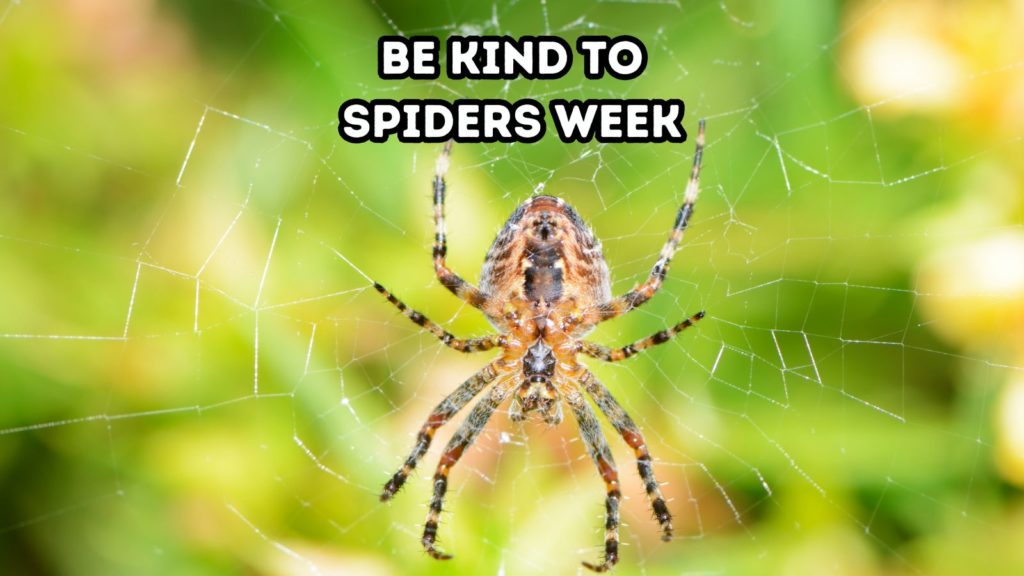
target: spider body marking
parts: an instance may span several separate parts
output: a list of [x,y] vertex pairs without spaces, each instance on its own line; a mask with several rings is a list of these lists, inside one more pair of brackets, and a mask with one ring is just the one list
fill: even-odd
[[672,517],[654,474],[652,459],[640,430],[615,398],[577,358],[579,354],[610,362],[622,361],[650,347],[666,342],[702,318],[703,311],[655,334],[621,348],[611,349],[583,339],[597,324],[620,316],[648,301],[661,287],[697,200],[704,139],[704,120],[699,123],[693,166],[674,225],[646,281],[621,296],[612,298],[608,268],[598,240],[573,208],[558,197],[535,196],[522,203],[507,220],[486,255],[479,289],[448,269],[444,206],[446,191],[444,177],[449,164],[450,141],[438,159],[434,183],[435,240],[433,250],[434,265],[439,281],[459,298],[482,311],[499,334],[470,339],[457,338],[418,312],[409,308],[380,284],[373,284],[404,315],[454,349],[467,353],[500,348],[502,354],[449,394],[435,407],[418,433],[415,446],[401,467],[385,485],[380,500],[389,500],[398,492],[431,444],[435,432],[479,394],[483,395],[446,445],[433,476],[434,487],[421,541],[424,548],[434,559],[452,558],[436,547],[438,527],[450,471],[481,432],[494,412],[508,399],[510,419],[520,422],[535,413],[551,426],[563,420],[562,404],[569,405],[589,454],[607,488],[604,557],[600,564],[582,563],[598,573],[611,569],[618,561],[619,502],[621,498],[617,468],[588,396],[632,450],[653,512],[667,542],[673,535]]

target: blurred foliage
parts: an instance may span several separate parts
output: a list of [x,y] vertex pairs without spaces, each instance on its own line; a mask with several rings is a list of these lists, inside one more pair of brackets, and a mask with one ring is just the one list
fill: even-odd
[[[0,222],[0,572],[15,574],[386,574],[571,573],[600,554],[602,485],[571,427],[513,426],[502,413],[454,471],[440,538],[456,559],[440,564],[421,553],[418,541],[437,446],[393,504],[376,500],[433,404],[487,361],[449,351],[400,317],[369,287],[368,275],[458,334],[482,334],[490,328],[432,280],[429,184],[437,145],[349,145],[337,137],[335,113],[344,98],[685,98],[690,131],[697,117],[708,117],[708,145],[698,212],[661,294],[642,309],[594,332],[595,341],[625,344],[703,308],[709,317],[676,341],[619,367],[593,367],[642,425],[677,520],[680,539],[661,544],[627,450],[608,428],[626,493],[620,574],[1020,574],[1023,556],[1024,412],[1024,245],[1022,2],[818,2],[800,0],[658,3],[522,2],[492,3],[62,0],[0,4],[0,188],[4,191]],[[691,159],[692,145],[565,145],[550,135],[535,145],[456,146],[449,183],[450,264],[471,279],[503,218],[539,187],[572,203],[602,237],[617,293],[644,277],[671,223]],[[556,81],[382,81],[376,77],[376,39],[383,34],[548,34],[637,35],[651,54],[646,73],[633,82],[585,80],[578,66]]]

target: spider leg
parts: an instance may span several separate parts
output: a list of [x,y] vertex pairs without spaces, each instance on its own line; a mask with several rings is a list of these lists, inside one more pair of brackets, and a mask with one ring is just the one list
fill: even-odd
[[433,183],[433,200],[435,227],[435,239],[433,247],[433,260],[436,274],[441,284],[462,300],[479,309],[485,305],[487,299],[486,295],[474,286],[449,269],[446,263],[447,245],[444,212],[446,189],[445,176],[449,166],[449,157],[453,141],[449,140],[445,145],[442,152],[437,161],[435,175]]
[[422,327],[439,339],[442,343],[456,350],[467,353],[489,350],[501,345],[502,340],[499,334],[469,339],[461,339],[448,332],[421,313],[409,308],[382,285],[375,282],[373,287],[391,303],[398,308],[401,313],[416,324]]
[[596,321],[603,321],[617,317],[641,305],[650,299],[661,287],[671,260],[677,250],[693,211],[699,192],[699,181],[704,142],[704,133],[705,123],[703,119],[699,122],[692,170],[685,191],[683,203],[680,207],[673,227],[669,237],[661,250],[660,254],[646,281],[625,294],[598,307]]
[[654,514],[662,529],[662,540],[668,541],[672,538],[673,530],[671,515],[661,492],[653,471],[651,457],[642,434],[632,419],[615,399],[604,385],[600,383],[589,370],[584,369],[584,374],[580,382],[616,430],[633,450],[636,456],[639,475],[644,483],[648,499],[651,503]]
[[577,421],[580,432],[588,453],[595,463],[605,483],[606,491],[605,549],[603,562],[597,565],[587,562],[583,562],[584,567],[597,572],[604,572],[612,568],[618,561],[618,551],[619,501],[621,497],[617,472],[610,448],[602,432],[594,411],[578,391],[566,395],[566,401],[571,407]]
[[704,317],[705,312],[701,311],[686,319],[670,328],[662,330],[646,338],[637,341],[621,348],[611,349],[602,345],[587,341],[580,341],[580,352],[589,356],[608,362],[617,362],[633,356],[651,347],[668,341]]
[[435,547],[439,519],[446,491],[449,471],[457,462],[464,452],[475,440],[491,416],[506,397],[512,386],[507,380],[492,387],[489,394],[478,402],[448,443],[436,469],[434,477],[434,491],[431,499],[421,542],[427,553],[435,559],[443,560],[450,559],[453,555],[442,552]]
[[381,502],[389,500],[398,492],[429,447],[436,430],[442,426],[453,416],[466,405],[486,386],[493,381],[502,373],[499,367],[499,361],[489,364],[468,379],[438,404],[431,413],[417,435],[416,444],[402,466],[386,484],[380,498]]

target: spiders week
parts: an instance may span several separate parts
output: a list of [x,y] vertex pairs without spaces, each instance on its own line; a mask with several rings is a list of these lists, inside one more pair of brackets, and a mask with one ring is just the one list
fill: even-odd
[[479,287],[475,287],[447,267],[444,209],[451,142],[447,143],[438,159],[432,188],[436,233],[433,249],[434,270],[442,285],[485,315],[498,333],[473,339],[459,339],[422,314],[409,308],[377,282],[373,286],[407,317],[455,350],[469,353],[500,348],[501,355],[464,382],[434,408],[419,431],[413,449],[402,466],[385,485],[380,499],[387,502],[398,492],[429,447],[435,432],[478,395],[483,394],[446,446],[433,476],[433,492],[421,541],[426,551],[437,560],[453,557],[436,548],[438,525],[450,472],[496,410],[508,400],[511,420],[521,421],[534,412],[552,426],[563,421],[563,403],[573,413],[588,454],[593,460],[606,486],[606,513],[604,557],[600,564],[582,563],[598,573],[611,569],[619,559],[619,503],[621,496],[617,468],[596,416],[585,396],[591,399],[635,453],[637,467],[664,541],[672,539],[672,516],[661,493],[643,435],[635,423],[607,389],[576,357],[580,354],[608,362],[622,361],[652,346],[666,342],[702,318],[703,311],[628,346],[612,349],[583,339],[597,324],[623,315],[652,299],[661,286],[697,201],[704,139],[704,121],[700,120],[692,169],[672,230],[646,280],[620,297],[611,296],[609,272],[600,243],[574,209],[558,197],[534,196],[519,206],[501,229],[486,255]]

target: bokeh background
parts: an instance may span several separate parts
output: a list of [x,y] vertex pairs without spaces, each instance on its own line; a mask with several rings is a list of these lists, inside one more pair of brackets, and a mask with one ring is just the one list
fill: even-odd
[[[0,572],[7,574],[563,574],[600,555],[604,488],[571,426],[513,425],[502,412],[454,471],[440,541],[456,558],[441,564],[423,555],[418,542],[438,446],[393,504],[378,503],[379,488],[404,457],[431,406],[488,360],[448,350],[402,318],[369,287],[371,277],[460,335],[483,334],[487,323],[444,291],[432,276],[429,183],[437,145],[347,145],[336,134],[336,107],[349,97],[534,98],[682,97],[688,104],[686,127],[708,118],[708,138],[699,208],[662,293],[644,308],[595,332],[597,342],[622,345],[704,308],[708,318],[673,342],[620,366],[593,367],[645,430],[681,536],[661,544],[625,446],[608,428],[627,494],[620,574],[1024,574],[1024,82],[1024,2],[754,0],[638,2],[299,1],[1,0],[0,14]],[[456,145],[449,183],[450,263],[474,281],[492,236],[515,206],[540,188],[575,205],[604,241],[617,293],[643,279],[672,222],[692,156],[692,145],[564,145],[551,135],[536,145]],[[381,81],[375,77],[376,38],[396,34],[633,34],[649,46],[649,68],[637,81],[586,81],[578,68],[558,81]]]

